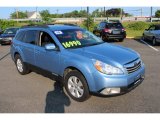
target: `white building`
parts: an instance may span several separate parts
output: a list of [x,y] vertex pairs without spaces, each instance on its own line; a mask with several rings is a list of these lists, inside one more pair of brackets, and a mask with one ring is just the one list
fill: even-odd
[[27,18],[30,19],[41,19],[41,16],[39,12],[34,11],[32,12],[27,12]]

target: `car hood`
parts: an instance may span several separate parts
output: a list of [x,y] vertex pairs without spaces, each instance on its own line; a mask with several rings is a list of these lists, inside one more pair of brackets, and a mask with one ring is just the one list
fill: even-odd
[[0,36],[1,38],[10,37],[14,37],[16,35],[14,34],[1,34]]
[[123,47],[119,45],[115,45],[106,43],[101,44],[92,46],[91,46],[75,49],[71,49],[70,51],[76,54],[82,55],[91,59],[94,59],[102,61],[107,63],[111,63],[115,62],[120,64],[122,65],[123,63],[123,65],[132,61],[138,58],[139,57],[138,53],[131,49]]

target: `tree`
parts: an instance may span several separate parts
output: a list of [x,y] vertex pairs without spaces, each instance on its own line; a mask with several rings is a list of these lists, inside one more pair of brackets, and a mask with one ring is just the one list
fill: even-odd
[[[106,15],[107,15],[107,17],[120,17],[121,16],[121,14],[123,15],[124,14],[123,8],[121,12],[121,8],[113,8],[106,11]],[[122,13],[121,13],[122,12]]]
[[92,12],[92,17],[101,17],[101,11],[100,13],[99,9],[97,9]]
[[28,18],[27,17],[27,13],[26,12],[18,11],[16,12],[14,12],[10,14],[10,16],[12,19],[16,19],[18,17],[20,19]]
[[126,14],[122,8],[112,8],[108,10],[106,10],[106,16],[109,17],[121,17],[125,16],[127,17],[130,16],[128,17],[133,16],[131,14],[127,13]]
[[48,10],[44,10],[40,12],[40,14],[42,18],[43,21],[48,22],[50,21],[50,12]]
[[155,17],[158,17],[159,19],[160,15],[160,10],[157,10],[155,13]]
[[89,27],[89,31],[93,31],[93,30],[95,26],[93,18],[89,15],[88,19],[84,20],[82,24],[84,25],[81,27],[87,28],[87,25]]

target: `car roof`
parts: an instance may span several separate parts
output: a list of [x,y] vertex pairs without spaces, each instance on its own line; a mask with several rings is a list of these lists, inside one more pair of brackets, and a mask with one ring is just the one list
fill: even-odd
[[67,25],[48,25],[48,26],[52,31],[59,30],[63,30],[74,29],[81,28],[79,26]]
[[24,29],[22,30],[30,28],[32,29],[33,27],[34,29],[37,28],[43,28],[53,30],[51,31],[62,30],[75,29],[83,29],[79,27],[79,26],[71,24],[50,24],[46,25],[34,25],[24,26],[20,29]]

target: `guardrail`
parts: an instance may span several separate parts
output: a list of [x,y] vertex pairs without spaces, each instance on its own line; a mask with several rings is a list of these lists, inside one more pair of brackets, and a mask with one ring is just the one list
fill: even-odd
[[[160,21],[160,18],[143,17],[99,17],[97,18],[93,18],[94,20],[94,22],[106,21],[117,20],[122,22],[129,21],[140,21],[153,22]],[[62,23],[66,22],[64,23],[80,23],[87,19],[88,18],[52,18],[50,19],[58,23],[59,23],[63,22]],[[6,20],[20,21],[24,22],[22,21],[35,21],[39,22],[43,20],[41,19],[3,19]]]

